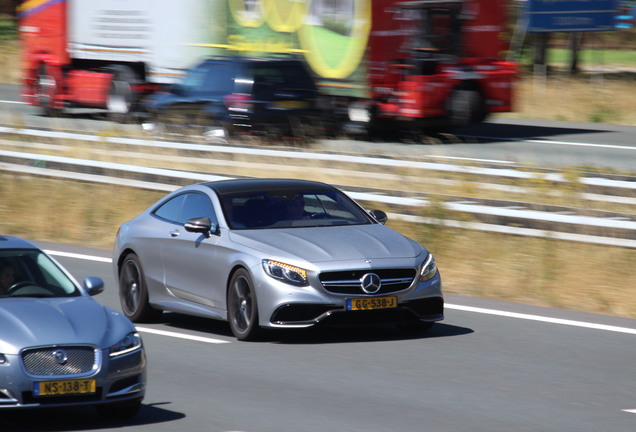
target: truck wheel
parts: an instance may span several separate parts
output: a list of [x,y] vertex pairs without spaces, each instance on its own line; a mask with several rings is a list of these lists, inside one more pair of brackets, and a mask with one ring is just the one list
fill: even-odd
[[120,123],[129,123],[132,119],[132,114],[136,105],[136,97],[132,89],[132,84],[137,81],[136,73],[129,67],[120,65],[116,65],[109,68],[113,75],[107,98],[107,107],[109,120]]
[[62,109],[58,105],[55,99],[60,90],[60,77],[58,71],[53,67],[43,64],[39,67],[38,72],[36,86],[36,91],[35,91],[38,104],[41,108],[44,115],[47,116],[58,116],[62,113]]
[[450,99],[449,108],[452,126],[457,127],[465,127],[479,121],[484,118],[483,111],[484,113],[483,99],[480,93],[475,90],[455,90]]

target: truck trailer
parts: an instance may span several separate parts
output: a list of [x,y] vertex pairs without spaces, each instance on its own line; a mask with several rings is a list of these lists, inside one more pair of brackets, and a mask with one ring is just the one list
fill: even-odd
[[185,70],[207,57],[227,54],[253,56],[293,56],[301,58],[314,77],[333,123],[352,131],[399,127],[418,130],[434,127],[463,126],[482,121],[490,114],[512,111],[514,81],[518,69],[516,64],[505,60],[508,36],[506,0],[180,0],[26,0],[18,8],[23,58],[22,95],[25,102],[39,107],[49,116],[74,107],[105,109],[113,120],[130,119],[137,111],[144,96],[179,81]]

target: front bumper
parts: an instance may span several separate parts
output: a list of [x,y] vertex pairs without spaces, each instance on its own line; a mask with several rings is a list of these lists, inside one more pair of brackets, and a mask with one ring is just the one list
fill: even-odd
[[[146,355],[143,348],[115,358],[109,358],[106,351],[97,357],[102,359],[99,366],[95,372],[90,374],[47,376],[33,376],[26,373],[19,355],[5,356],[9,360],[4,364],[0,366],[0,409],[51,407],[85,405],[93,405],[144,399],[146,385]],[[72,380],[78,379],[94,379],[96,383],[96,389],[95,393],[54,396],[37,396],[34,392],[34,385],[38,382]]]
[[[373,295],[361,293],[336,293],[327,291],[318,283],[305,287],[293,287],[265,276],[260,277],[257,283],[257,293],[260,322],[261,327],[296,328],[310,327],[320,323],[348,323],[391,322],[436,322],[444,319],[444,303],[441,277],[438,271],[432,279],[423,282],[416,280],[406,289]],[[397,307],[388,309],[358,310],[347,310],[347,299],[388,297],[397,297]]]

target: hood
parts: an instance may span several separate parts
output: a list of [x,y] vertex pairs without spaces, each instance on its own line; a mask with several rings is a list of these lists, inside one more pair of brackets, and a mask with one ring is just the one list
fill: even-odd
[[[133,326],[125,323],[125,318],[113,310],[101,305],[91,298],[83,297],[45,299],[37,298],[6,298],[0,299],[0,352],[17,354],[19,350],[25,347],[55,344],[76,343],[93,344],[100,347],[109,346],[124,336],[127,332],[134,330]],[[122,327],[129,326],[128,330]]]
[[420,244],[381,224],[372,224],[368,225],[314,227],[306,228],[251,230],[232,231],[230,239],[234,242],[261,252],[266,256],[275,257],[288,257],[315,263],[334,261],[368,259],[373,260],[403,258],[413,258],[421,254],[424,249]]

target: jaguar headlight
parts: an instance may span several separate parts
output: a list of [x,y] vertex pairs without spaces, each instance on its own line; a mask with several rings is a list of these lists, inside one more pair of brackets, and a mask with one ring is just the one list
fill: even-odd
[[304,286],[308,285],[307,276],[307,271],[302,268],[277,261],[267,259],[262,261],[263,268],[268,275],[273,278],[297,286]]
[[432,254],[429,253],[424,263],[421,267],[419,278],[420,281],[425,281],[429,280],[434,277],[437,272],[437,268],[435,260]]
[[135,332],[131,332],[115,344],[110,347],[109,357],[115,357],[129,353],[138,349],[142,346],[142,342],[139,333]]

